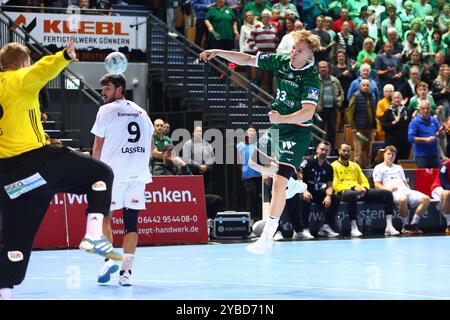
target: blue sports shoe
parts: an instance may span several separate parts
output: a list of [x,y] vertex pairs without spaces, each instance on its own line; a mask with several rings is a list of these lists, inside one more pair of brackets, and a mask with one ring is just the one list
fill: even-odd
[[86,237],[82,241],[79,246],[80,249],[83,249],[90,253],[94,253],[110,259],[119,261],[122,260],[122,256],[118,253],[114,251],[111,243],[103,236],[102,236],[100,240],[92,240]]
[[104,265],[101,270],[98,276],[97,281],[99,283],[106,283],[110,281],[111,279],[111,274],[116,272],[119,270],[119,266],[112,261],[113,260],[108,260]]

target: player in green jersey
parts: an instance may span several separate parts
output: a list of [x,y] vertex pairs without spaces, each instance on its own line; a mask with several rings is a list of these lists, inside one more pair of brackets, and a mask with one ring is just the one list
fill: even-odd
[[266,222],[262,235],[255,243],[247,246],[247,250],[258,255],[272,250],[272,238],[278,226],[279,218],[284,208],[286,199],[306,189],[303,183],[292,178],[296,172],[310,144],[312,119],[319,96],[320,84],[317,70],[314,64],[314,53],[320,46],[320,38],[308,31],[302,30],[293,32],[293,46],[289,56],[274,54],[259,53],[255,56],[239,52],[216,49],[206,50],[200,54],[200,60],[207,61],[217,56],[239,65],[255,66],[267,70],[274,70],[276,93],[276,97],[268,114],[271,126],[267,133],[260,138],[258,145],[249,163],[251,167],[265,175],[273,177],[272,197],[269,208],[269,217]]

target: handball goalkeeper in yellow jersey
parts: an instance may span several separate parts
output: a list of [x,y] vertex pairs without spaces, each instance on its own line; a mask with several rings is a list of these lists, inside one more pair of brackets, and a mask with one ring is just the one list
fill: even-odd
[[80,245],[81,249],[115,260],[121,260],[121,256],[113,250],[112,245],[102,235],[102,218],[109,213],[113,175],[112,170],[101,162],[65,147],[50,145],[46,140],[40,118],[38,95],[42,87],[67,67],[71,61],[77,61],[73,40],[70,39],[67,48],[53,55],[45,56],[31,66],[29,49],[18,43],[8,43],[0,51],[0,61],[2,69],[0,73],[0,299],[7,299],[11,297],[13,287],[21,283],[25,276],[32,248],[33,241],[50,203],[56,193],[65,192],[80,194],[87,194],[88,201],[86,234]]

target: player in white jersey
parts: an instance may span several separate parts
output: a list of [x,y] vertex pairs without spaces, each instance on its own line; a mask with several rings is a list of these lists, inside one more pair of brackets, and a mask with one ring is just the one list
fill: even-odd
[[[380,189],[386,189],[393,192],[394,203],[398,206],[402,218],[403,226],[402,232],[404,235],[417,234],[421,234],[422,232],[418,227],[418,223],[423,213],[428,207],[430,203],[430,198],[426,195],[418,191],[411,189],[407,181],[402,167],[393,163],[397,153],[397,149],[393,146],[386,146],[384,154],[384,162],[377,165],[373,171],[373,177],[375,188]],[[416,207],[415,214],[410,224],[409,222],[408,205],[413,208]],[[387,228],[385,232],[386,235],[396,235],[399,233],[395,230],[390,230]]]
[[[103,233],[112,243],[111,216],[112,211],[122,209],[125,232],[123,243],[124,254],[119,279],[119,284],[125,286],[131,286],[131,272],[138,240],[137,223],[139,210],[145,209],[145,184],[152,182],[149,166],[150,154],[154,147],[152,139],[154,127],[146,111],[133,102],[125,99],[126,79],[121,75],[113,75],[109,74],[102,77],[100,81],[102,88],[102,98],[106,104],[100,107],[93,127],[91,131],[95,136],[93,151],[93,156],[109,165],[114,173],[114,180],[112,190],[111,212],[108,217],[103,220]],[[97,283],[106,283],[111,279],[111,275],[120,268],[111,260],[105,259],[105,263],[98,277]]]

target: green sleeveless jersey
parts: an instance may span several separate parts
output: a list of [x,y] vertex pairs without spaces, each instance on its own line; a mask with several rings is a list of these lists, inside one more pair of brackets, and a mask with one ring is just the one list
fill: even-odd
[[[294,69],[291,65],[289,56],[278,54],[264,54],[262,53],[257,55],[256,66],[265,70],[274,70],[275,85],[277,89],[275,101],[271,105],[271,109],[277,111],[282,115],[291,114],[302,109],[302,103],[310,103],[317,106],[320,89],[320,82],[317,70],[312,60],[303,69]],[[312,120],[297,124],[300,126],[312,126]]]

